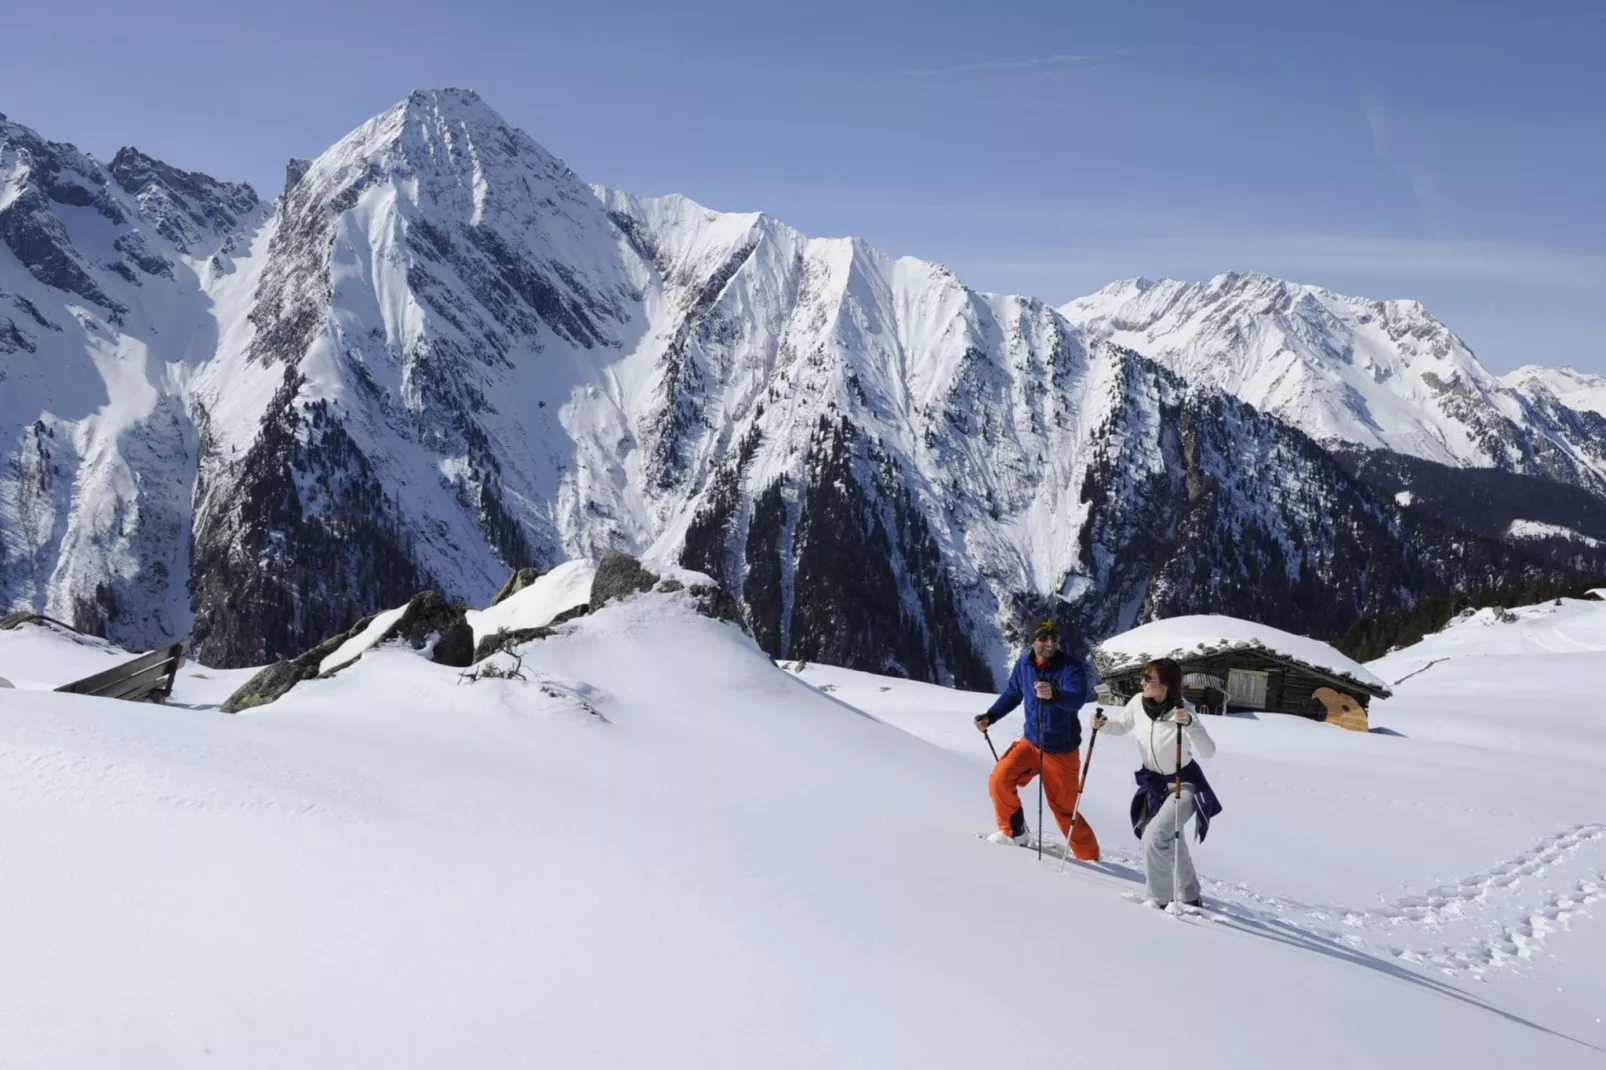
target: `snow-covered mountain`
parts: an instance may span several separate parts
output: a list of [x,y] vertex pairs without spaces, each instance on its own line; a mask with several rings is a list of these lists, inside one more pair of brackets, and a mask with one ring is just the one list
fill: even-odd
[[[812,239],[765,215],[713,212],[678,196],[644,199],[590,186],[469,91],[419,91],[312,160],[292,160],[278,201],[123,150],[109,167],[9,123],[0,146],[0,346],[6,347],[0,433],[10,463],[0,474],[0,602],[50,612],[138,647],[192,631],[204,662],[256,664],[294,652],[427,585],[481,604],[513,568],[624,549],[712,573],[740,597],[754,632],[772,653],[988,687],[1022,616],[1064,601],[1095,637],[1152,615],[1213,608],[1308,632],[1332,632],[1428,590],[1543,571],[1522,549],[1437,526],[1356,477],[1270,406],[1251,407],[1206,373],[1078,304],[1069,319],[1035,299],[975,293],[941,265],[890,257],[855,239]],[[1452,430],[1462,378],[1422,369],[1424,425]],[[1387,335],[1421,355],[1443,340],[1401,311]],[[1467,451],[1507,430],[1484,412],[1485,433],[1452,440]],[[1557,476],[1585,481],[1592,469],[1580,461]],[[1477,363],[1451,346],[1456,368]]]
[[50,142],[0,115],[0,432],[6,463],[0,474],[0,604],[40,608],[139,646],[187,633],[190,621],[190,536],[196,441],[185,403],[185,383],[217,355],[220,325],[238,317],[251,293],[235,266],[268,215],[251,188],[176,170],[126,148],[107,167],[65,144]]
[[1140,279],[1118,282],[1059,310],[1091,337],[1110,339],[1163,363],[1191,383],[1229,392],[1335,448],[1388,451],[1452,466],[1494,469],[1546,477],[1601,493],[1606,490],[1606,418],[1577,402],[1581,395],[1606,399],[1597,377],[1591,387],[1574,373],[1525,370],[1503,380],[1486,371],[1463,341],[1416,301],[1370,301],[1252,273],[1229,273],[1202,284]]
[[1606,417],[1606,376],[1584,372],[1570,367],[1550,368],[1527,365],[1501,378],[1503,383],[1522,394],[1538,406],[1553,401],[1578,412]]

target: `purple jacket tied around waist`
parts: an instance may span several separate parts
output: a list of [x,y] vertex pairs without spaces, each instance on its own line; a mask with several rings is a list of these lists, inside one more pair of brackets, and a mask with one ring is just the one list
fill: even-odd
[[[1145,768],[1137,770],[1135,774],[1138,790],[1131,803],[1130,814],[1135,834],[1141,839],[1145,828],[1174,792],[1176,776],[1159,773]],[[1222,812],[1222,807],[1197,761],[1191,761],[1180,770],[1182,782],[1195,790],[1196,836],[1201,843],[1208,832],[1210,819]]]

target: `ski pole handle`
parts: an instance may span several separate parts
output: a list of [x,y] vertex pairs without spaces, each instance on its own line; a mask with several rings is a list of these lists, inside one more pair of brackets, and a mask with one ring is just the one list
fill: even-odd
[[1179,803],[1182,785],[1181,773],[1183,753],[1183,744],[1182,727],[1179,723],[1176,727],[1176,739],[1175,782],[1174,791]]

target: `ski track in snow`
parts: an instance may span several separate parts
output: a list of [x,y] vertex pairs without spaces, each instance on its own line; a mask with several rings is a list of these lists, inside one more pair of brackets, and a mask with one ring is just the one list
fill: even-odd
[[[1245,884],[1214,880],[1200,872],[1201,886],[1210,909],[1203,915],[1217,922],[1302,934],[1316,942],[1342,945],[1349,950],[1444,973],[1481,979],[1491,970],[1526,963],[1545,947],[1549,938],[1606,896],[1606,865],[1595,865],[1586,877],[1557,881],[1556,870],[1588,847],[1595,855],[1606,856],[1606,823],[1591,822],[1577,825],[1548,837],[1510,859],[1472,875],[1437,885],[1424,893],[1406,895],[1372,908],[1315,904],[1256,890]],[[1102,861],[1141,872],[1143,863],[1139,852],[1106,848]],[[1459,942],[1430,945],[1427,936],[1459,931]],[[1045,844],[1045,854],[1058,860],[1063,848]],[[1125,899],[1141,901],[1135,893],[1125,893]]]

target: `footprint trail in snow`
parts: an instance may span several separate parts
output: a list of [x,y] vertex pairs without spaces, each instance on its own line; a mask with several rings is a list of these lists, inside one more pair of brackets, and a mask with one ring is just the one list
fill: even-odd
[[[1213,880],[1201,873],[1201,883],[1214,920],[1302,932],[1317,942],[1335,943],[1358,952],[1456,976],[1483,978],[1492,970],[1528,962],[1559,932],[1606,897],[1606,823],[1584,823],[1550,836],[1514,857],[1475,874],[1368,908],[1317,904],[1258,891],[1244,884]],[[1107,861],[1140,870],[1142,861],[1135,851],[1106,851]],[[1587,859],[1584,877],[1557,872]],[[1142,898],[1130,892],[1124,897],[1137,902]]]

